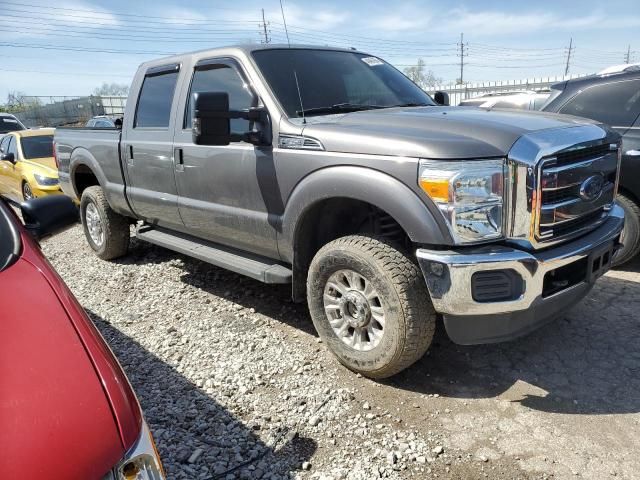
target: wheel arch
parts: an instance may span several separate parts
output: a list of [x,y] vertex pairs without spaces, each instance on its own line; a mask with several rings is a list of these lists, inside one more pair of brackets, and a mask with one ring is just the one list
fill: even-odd
[[[323,244],[338,237],[326,232],[334,230],[326,225],[336,227],[335,222],[344,222],[344,210],[358,214],[359,208],[372,207],[383,217],[387,216],[395,222],[410,243],[442,245],[451,243],[446,227],[440,224],[427,204],[412,190],[397,179],[377,170],[362,167],[346,166],[326,168],[312,173],[299,182],[289,197],[282,223],[282,237],[279,243],[280,253],[285,260],[293,265],[293,296],[297,301],[304,297],[304,285],[306,281],[306,270],[311,259]],[[342,215],[326,215],[326,209],[328,205],[341,208]],[[351,225],[341,231],[339,227],[335,230],[345,235],[360,232]],[[324,237],[322,241],[318,241],[318,237]]]

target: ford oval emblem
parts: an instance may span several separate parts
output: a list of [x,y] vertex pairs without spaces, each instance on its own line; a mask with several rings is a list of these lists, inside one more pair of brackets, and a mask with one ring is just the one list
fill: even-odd
[[579,193],[581,198],[586,201],[593,201],[599,198],[602,193],[605,181],[603,175],[599,174],[589,177],[582,182]]

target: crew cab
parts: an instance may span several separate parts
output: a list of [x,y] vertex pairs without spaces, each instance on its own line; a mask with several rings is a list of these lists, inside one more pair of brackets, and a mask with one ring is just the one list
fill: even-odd
[[[383,59],[359,51],[305,46],[251,45],[200,51],[142,63],[134,78],[121,129],[56,129],[55,142],[62,191],[78,200],[88,245],[105,261],[127,254],[132,223],[138,238],[269,283],[291,283],[293,300],[307,302],[317,332],[341,363],[373,379],[391,376],[420,359],[431,343],[439,314],[451,339],[461,344],[497,342],[519,336],[560,315],[587,294],[598,277],[609,269],[625,219],[616,199],[621,137],[599,122],[551,114],[448,106],[447,94],[436,92],[438,103]],[[582,194],[568,202],[566,186],[580,181]]]
[[66,196],[50,196],[18,204],[25,225],[6,201],[0,196],[0,393],[0,479],[26,479],[163,480],[164,474],[151,435],[135,395],[122,369],[82,307],[41,252],[37,239],[53,234],[76,223],[78,214],[76,205]]

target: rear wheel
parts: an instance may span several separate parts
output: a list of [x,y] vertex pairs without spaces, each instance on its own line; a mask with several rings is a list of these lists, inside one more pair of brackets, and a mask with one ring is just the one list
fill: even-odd
[[640,207],[635,200],[623,193],[619,193],[617,199],[620,204],[623,208],[625,213],[625,223],[621,240],[624,245],[617,253],[614,259],[614,265],[621,265],[629,261],[637,255],[640,251]]
[[92,186],[85,189],[82,195],[80,208],[81,218],[85,235],[90,246],[99,258],[106,260],[117,258],[126,254],[128,249],[130,237],[129,219],[114,212],[109,205],[100,186]]
[[372,378],[385,378],[400,372],[423,356],[431,343],[435,329],[436,317],[423,277],[416,263],[398,248],[383,238],[355,235],[341,238],[327,244],[316,254],[309,269],[307,284],[308,302],[313,322],[320,336],[341,363],[352,370]]

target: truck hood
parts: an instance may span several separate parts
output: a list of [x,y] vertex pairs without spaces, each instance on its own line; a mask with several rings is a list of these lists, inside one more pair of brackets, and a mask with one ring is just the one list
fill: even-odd
[[443,159],[455,159],[505,156],[518,138],[528,132],[598,123],[586,119],[539,112],[527,112],[504,109],[484,109],[472,107],[451,107],[429,106],[430,107],[393,108],[308,118],[302,134],[320,140],[327,151]]

